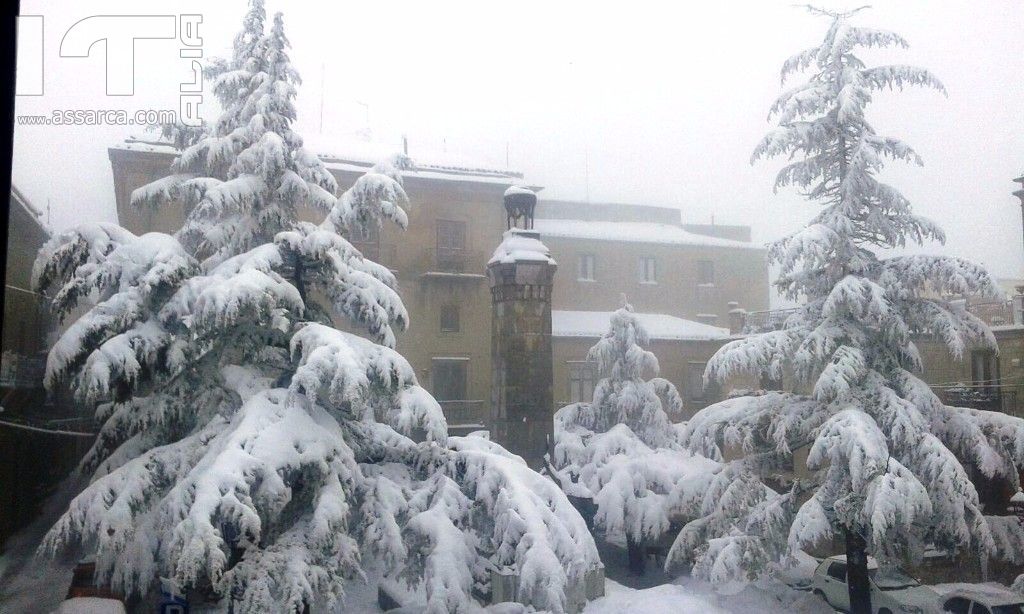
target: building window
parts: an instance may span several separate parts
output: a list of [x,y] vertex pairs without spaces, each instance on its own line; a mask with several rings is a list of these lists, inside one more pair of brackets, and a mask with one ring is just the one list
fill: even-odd
[[465,400],[467,391],[467,377],[468,359],[454,358],[433,358],[432,363],[433,397],[440,402],[447,401]]
[[443,220],[437,220],[436,264],[443,270],[460,270],[466,265],[466,223],[461,221]]
[[569,361],[569,403],[588,402],[593,400],[594,388],[596,384],[597,376],[596,362],[583,362]]
[[379,261],[380,247],[380,237],[379,228],[374,224],[367,225],[357,224],[351,231],[350,242],[365,258],[375,261]]
[[657,271],[656,258],[649,256],[641,256],[638,260],[638,278],[641,283],[653,284],[657,282]]
[[581,254],[578,258],[578,280],[583,281],[595,281],[595,256],[592,254]]
[[1000,411],[1002,404],[1001,395],[999,357],[991,350],[974,350],[971,354],[971,364],[972,384],[971,388],[973,403],[963,403],[963,405],[994,411]]
[[460,313],[458,305],[445,305],[441,307],[440,316],[440,332],[460,332]]
[[975,387],[984,392],[994,391],[997,387],[998,381],[998,369],[996,365],[997,358],[994,352],[990,350],[974,350],[971,355],[971,364],[972,382]]
[[697,260],[698,276],[698,284],[715,284],[715,279],[714,262],[709,260]]
[[713,382],[709,382],[705,387],[703,379],[704,373],[706,369],[706,362],[691,361],[687,364],[686,381],[684,393],[689,400],[696,402],[704,402],[712,400],[718,396],[718,386]]

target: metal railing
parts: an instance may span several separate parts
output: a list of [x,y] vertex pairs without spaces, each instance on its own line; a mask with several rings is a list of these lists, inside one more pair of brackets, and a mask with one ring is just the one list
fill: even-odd
[[1004,384],[998,381],[993,382],[940,384],[930,386],[945,405],[971,408],[990,411],[999,411],[1013,416],[1022,417],[1020,404],[1018,403],[1019,393],[1019,385],[1011,384]]
[[746,313],[744,322],[743,331],[746,334],[753,334],[772,331],[781,329],[787,318],[798,310],[798,308],[789,308],[785,309],[752,311]]
[[721,291],[714,283],[700,283],[695,286],[695,292],[694,296],[697,304],[703,307],[715,304],[720,301]]
[[384,244],[373,242],[363,242],[353,241],[352,244],[365,258],[392,269],[397,268],[397,246],[394,244]]
[[483,274],[486,266],[486,260],[482,252],[476,250],[434,247],[427,249],[425,254],[416,265],[424,273]]
[[485,401],[481,400],[446,400],[444,401],[439,401],[449,426],[476,425],[482,426],[486,424],[485,407]]
[[967,311],[984,321],[987,325],[994,326],[1011,324],[1014,322],[1013,313],[1013,304],[1011,300],[1005,300],[1001,301],[968,301],[966,304]]
[[[1003,301],[969,301],[964,304],[966,310],[981,319],[990,326],[1013,324],[1013,306],[1011,300]],[[751,311],[745,314],[743,332],[747,334],[753,334],[781,329],[789,315],[796,312],[799,308],[788,308],[782,309]]]
[[11,352],[3,352],[0,362],[0,386],[11,388],[42,388],[46,364],[46,356],[28,356]]

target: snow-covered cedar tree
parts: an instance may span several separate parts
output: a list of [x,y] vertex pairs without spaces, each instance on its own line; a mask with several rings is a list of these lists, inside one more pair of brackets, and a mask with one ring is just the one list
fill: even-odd
[[[720,381],[739,373],[764,374],[776,379],[790,373],[807,395],[774,392],[723,401],[702,410],[687,425],[682,437],[687,448],[714,459],[740,454],[742,458],[729,464],[735,483],[715,485],[722,493],[707,501],[703,517],[684,529],[671,552],[666,565],[691,564],[699,574],[718,581],[753,579],[800,549],[845,536],[849,549],[865,548],[885,566],[917,557],[926,546],[1024,562],[1022,531],[1015,518],[984,515],[966,467],[1016,485],[1024,460],[1024,421],[1001,413],[946,406],[919,377],[923,362],[913,339],[918,335],[941,340],[956,360],[972,348],[997,348],[988,326],[958,304],[937,298],[952,295],[997,295],[993,281],[982,268],[959,258],[916,255],[889,255],[909,242],[945,239],[933,222],[913,214],[905,196],[876,178],[885,158],[921,164],[918,155],[902,140],[877,134],[864,115],[874,92],[914,85],[944,89],[927,70],[903,65],[867,67],[854,53],[857,48],[908,47],[898,34],[850,25],[847,14],[834,15],[822,43],[787,60],[782,69],[782,80],[810,71],[810,78],[783,93],[770,109],[779,126],[758,144],[752,160],[782,155],[793,160],[779,172],[775,187],[795,186],[823,207],[808,225],[770,246],[769,256],[781,269],[776,286],[787,299],[804,302],[779,329],[733,341],[720,348],[706,367],[705,379]],[[781,495],[762,487],[760,477],[792,462],[794,449],[809,446],[806,466],[812,476]]]
[[649,343],[648,335],[628,303],[623,300],[624,306],[612,314],[608,331],[589,351],[587,357],[604,377],[595,386],[592,401],[570,404],[555,413],[555,439],[553,463],[557,476],[568,494],[593,499],[596,505],[595,525],[611,536],[623,537],[635,543],[656,540],[669,530],[671,522],[694,517],[699,512],[704,494],[720,464],[683,449],[678,440],[678,432],[666,413],[663,398],[670,412],[679,413],[683,402],[673,384],[661,378],[643,380],[645,373],[658,374],[658,359],[645,348]]
[[[564,611],[569,581],[600,563],[585,523],[556,484],[529,469],[522,460],[481,437],[449,438],[440,405],[418,383],[412,366],[392,347],[408,319],[390,270],[366,259],[342,236],[356,224],[381,224],[386,217],[405,224],[405,195],[397,169],[408,161],[379,165],[336,199],[332,176],[292,130],[295,71],[291,68],[280,14],[264,36],[262,2],[255,1],[233,58],[214,84],[225,112],[209,132],[179,155],[172,175],[134,192],[137,206],[158,206],[170,199],[186,203],[187,219],[177,236],[154,233],[137,236],[115,225],[87,225],[57,235],[42,248],[34,270],[35,288],[51,296],[58,315],[84,310],[49,352],[46,386],[71,386],[80,402],[95,409],[101,432],[81,467],[92,479],[43,541],[48,552],[79,544],[96,554],[98,580],[128,594],[144,594],[165,577],[182,589],[211,593],[236,612],[300,611],[307,605],[322,607],[344,596],[347,582],[366,582],[366,573],[387,573],[418,586],[433,613],[471,609],[473,591],[487,591],[491,569],[512,570],[519,575],[519,600],[542,609]],[[297,221],[298,209],[325,211],[327,220],[319,225]],[[331,328],[328,315],[365,332],[360,336]]]

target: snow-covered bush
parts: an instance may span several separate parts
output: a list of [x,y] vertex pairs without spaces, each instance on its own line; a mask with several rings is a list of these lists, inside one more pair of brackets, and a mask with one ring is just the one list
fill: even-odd
[[[365,258],[340,234],[387,219],[406,226],[400,170],[410,163],[400,157],[377,166],[336,199],[334,179],[291,128],[297,74],[291,66],[280,13],[265,35],[262,1],[254,0],[230,61],[220,64],[214,87],[225,113],[180,153],[171,175],[133,193],[136,206],[158,206],[172,199],[186,204],[186,223],[175,236],[154,233],[138,236],[112,225],[88,225],[57,235],[41,249],[34,272],[36,289],[51,296],[58,314],[86,308],[51,350],[45,375],[48,388],[69,385],[82,403],[95,408],[101,434],[81,466],[93,479],[45,538],[48,552],[80,543],[96,553],[98,579],[128,594],[144,594],[163,576],[182,588],[211,591],[237,612],[296,611],[342,598],[347,582],[362,582],[368,562],[423,588],[431,613],[469,610],[475,588],[486,591],[492,569],[510,569],[519,575],[519,600],[539,608],[564,611],[567,584],[600,562],[584,522],[557,486],[496,445],[479,438],[449,438],[440,405],[417,382],[413,368],[393,347],[408,318],[391,271]],[[300,207],[324,211],[326,219],[320,226],[298,221]],[[330,327],[332,317],[363,331],[361,336]]]
[[658,360],[645,346],[649,343],[648,334],[626,302],[612,315],[609,330],[588,353],[587,359],[596,363],[600,373],[607,375],[596,384],[592,401],[570,404],[555,413],[554,465],[566,492],[574,496],[592,497],[597,507],[594,523],[610,535],[624,536],[636,543],[658,539],[669,530],[671,522],[694,517],[700,507],[704,491],[720,468],[719,464],[685,450],[679,445],[677,429],[670,422],[660,399],[667,399],[674,413],[682,409],[682,399],[672,383],[660,378],[643,380],[644,373],[658,374]]
[[[921,163],[917,154],[900,139],[878,135],[864,117],[873,92],[914,85],[943,89],[938,80],[925,70],[903,65],[868,67],[854,53],[855,48],[907,47],[906,41],[894,33],[852,26],[845,15],[833,14],[824,41],[784,62],[782,78],[810,69],[810,79],[784,92],[770,110],[780,125],[757,146],[752,159],[781,155],[795,159],[779,172],[775,187],[794,185],[824,207],[807,226],[770,246],[769,256],[781,269],[776,285],[786,298],[804,303],[779,329],[728,343],[710,360],[704,378],[719,381],[738,373],[764,374],[777,379],[786,371],[811,393],[805,396],[777,393],[731,399],[704,409],[686,425],[684,445],[714,459],[737,453],[743,458],[730,464],[743,491],[727,497],[725,490],[679,538],[667,563],[692,563],[699,575],[748,579],[765,572],[789,553],[843,534],[855,548],[859,540],[883,565],[918,556],[926,543],[944,549],[1020,559],[1021,526],[984,515],[964,465],[968,463],[989,478],[999,477],[1016,485],[1024,460],[1024,421],[998,413],[945,406],[917,375],[923,368],[914,335],[940,338],[956,359],[971,347],[996,348],[994,337],[984,323],[958,305],[937,296],[998,293],[989,275],[980,267],[958,258],[915,255],[881,255],[875,252],[944,237],[937,225],[912,213],[906,197],[876,177],[886,158]],[[794,449],[807,446],[809,478],[782,495],[764,491],[759,478],[792,458]],[[814,495],[798,506],[799,495],[811,489]]]

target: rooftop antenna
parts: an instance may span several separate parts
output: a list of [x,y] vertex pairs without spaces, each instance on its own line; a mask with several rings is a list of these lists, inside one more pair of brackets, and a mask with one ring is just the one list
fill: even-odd
[[408,139],[407,135],[403,134],[402,136],[403,152],[404,155],[408,156],[409,149],[408,148]]
[[47,201],[47,227],[51,226],[51,200],[48,196]]

